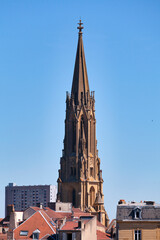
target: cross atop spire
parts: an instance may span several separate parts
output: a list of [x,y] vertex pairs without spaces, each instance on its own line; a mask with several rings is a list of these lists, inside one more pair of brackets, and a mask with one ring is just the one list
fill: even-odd
[[79,29],[79,34],[82,34],[82,31],[81,30],[85,27],[81,26],[84,24],[80,21],[82,20],[80,19],[78,24],[80,25],[76,28]]

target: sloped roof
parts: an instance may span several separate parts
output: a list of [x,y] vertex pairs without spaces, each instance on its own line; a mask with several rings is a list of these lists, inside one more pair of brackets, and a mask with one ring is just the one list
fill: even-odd
[[96,197],[95,204],[104,204],[104,203],[101,196],[100,192],[98,192]]
[[52,220],[43,210],[40,210],[36,212],[30,217],[15,229],[14,230],[14,239],[18,240],[19,239],[26,239],[26,236],[20,236],[20,232],[23,231],[28,231],[27,239],[32,239],[32,235],[35,230],[38,229],[40,232],[39,237],[40,239],[47,235],[47,234],[52,235],[56,233],[56,229]]
[[97,240],[104,240],[111,239],[110,235],[101,231],[97,230]]
[[75,216],[73,217],[78,218],[82,216],[91,216],[91,213],[85,212],[83,212],[80,208],[76,208],[72,207],[72,212],[73,212],[72,216]]
[[51,218],[54,220],[59,219],[63,219],[61,218],[67,217],[67,218],[71,217],[72,213],[70,212],[57,212],[49,208],[45,208],[47,209],[44,209],[45,213]]
[[102,223],[97,220],[97,226],[101,227],[106,228]]
[[[140,208],[141,210],[141,218],[138,220],[142,221],[142,220],[144,221],[153,220],[160,221],[160,204],[149,205],[145,203],[128,203],[124,204],[119,204],[117,207],[117,220],[133,220],[133,216],[134,216],[133,212],[135,209],[136,208]],[[139,219],[135,219],[137,220]]]
[[[66,221],[66,223],[62,226],[61,230],[67,230],[72,231],[78,230],[82,229],[78,227],[78,222],[82,219],[77,220],[73,219],[72,220]],[[84,224],[86,224],[92,219],[84,219],[82,220]]]
[[40,210],[40,208],[35,206],[30,206],[32,207],[28,207],[36,211]]
[[62,230],[69,230],[71,231],[76,230],[80,230],[80,228],[78,228],[78,221],[72,221],[74,220],[70,221],[67,221],[61,229]]
[[111,231],[111,229],[116,227],[116,219],[113,219],[110,223],[108,227],[106,229],[107,231]]

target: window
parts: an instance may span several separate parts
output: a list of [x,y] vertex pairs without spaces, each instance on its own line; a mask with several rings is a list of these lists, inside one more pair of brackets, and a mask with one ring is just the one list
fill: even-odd
[[72,233],[68,233],[67,236],[67,240],[72,240]]
[[81,118],[81,138],[83,138],[83,115]]
[[95,190],[93,186],[90,188],[90,206],[94,206],[93,205],[95,201]]
[[140,216],[140,212],[138,211],[136,211],[136,218],[139,218]]
[[135,208],[133,211],[133,218],[136,219],[141,219],[141,209],[139,208]]
[[38,229],[34,231],[33,234],[33,239],[34,239],[38,240],[39,238],[40,231]]
[[93,167],[91,167],[90,170],[90,176],[94,177],[93,176]]
[[28,235],[28,231],[20,231],[20,236],[27,236]]
[[35,240],[39,239],[39,233],[33,233],[33,239],[35,239]]
[[71,167],[71,176],[76,176],[76,168],[75,167]]
[[72,201],[74,207],[76,203],[76,193],[75,189],[73,189],[72,194]]
[[135,230],[134,233],[134,240],[141,240],[141,230]]
[[76,232],[72,233],[72,240],[76,240],[76,233],[74,233]]

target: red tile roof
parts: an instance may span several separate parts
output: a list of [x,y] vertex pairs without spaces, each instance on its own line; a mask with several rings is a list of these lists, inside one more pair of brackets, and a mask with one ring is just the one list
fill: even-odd
[[74,230],[80,230],[80,228],[78,228],[78,221],[67,221],[63,227],[62,226],[61,230],[69,230],[74,231],[72,230],[76,231]]
[[77,218],[81,217],[82,216],[91,216],[91,213],[84,212],[78,208],[76,208],[72,207],[73,216]]
[[112,228],[114,229],[116,226],[116,219],[113,219],[110,223],[108,227],[107,226],[107,231],[111,231],[111,227]]
[[57,212],[49,208],[45,208],[47,209],[44,209],[45,213],[51,218],[54,220],[59,219],[63,219],[65,217],[70,218],[72,214],[71,212]]
[[28,208],[31,208],[36,211],[40,210],[40,208],[35,206],[32,206]]
[[71,230],[71,231],[75,230],[79,230],[82,229],[78,227],[78,222],[81,221],[85,224],[89,222],[91,220],[89,219],[82,219],[84,220],[78,219],[79,220],[71,219],[73,220],[66,221],[66,222],[61,229],[62,230]]
[[34,232],[37,228],[40,232],[39,237],[40,239],[44,237],[44,236],[48,234],[51,235],[56,233],[56,229],[52,220],[43,210],[40,210],[35,213],[20,225],[14,230],[14,239],[18,240],[21,239],[26,239],[26,236],[20,236],[20,232],[23,231],[28,231],[28,234],[27,239],[32,239],[33,230]]
[[105,233],[101,231],[97,230],[97,240],[104,240],[111,239],[109,234]]
[[102,223],[97,220],[97,226],[103,227],[106,228]]

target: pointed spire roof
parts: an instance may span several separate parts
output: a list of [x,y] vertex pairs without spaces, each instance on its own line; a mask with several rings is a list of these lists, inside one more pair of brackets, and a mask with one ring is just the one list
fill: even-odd
[[77,105],[80,103],[82,94],[83,94],[85,103],[86,101],[86,93],[90,94],[89,87],[87,72],[84,50],[82,36],[82,28],[83,30],[81,19],[77,28],[79,29],[79,35],[77,48],[76,59],[75,63],[73,79],[72,86],[71,94],[74,98],[75,104]]
[[98,191],[97,195],[96,196],[95,204],[99,204],[97,205],[101,204],[105,204],[104,203],[101,196],[100,192]]

